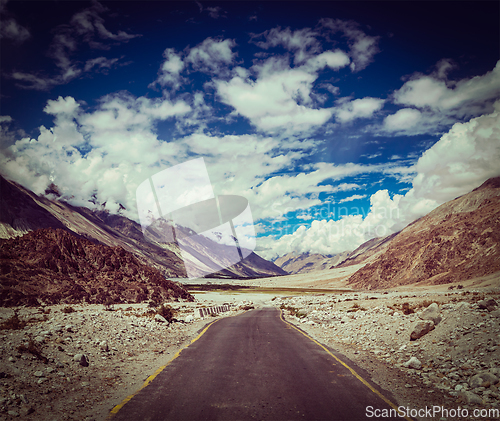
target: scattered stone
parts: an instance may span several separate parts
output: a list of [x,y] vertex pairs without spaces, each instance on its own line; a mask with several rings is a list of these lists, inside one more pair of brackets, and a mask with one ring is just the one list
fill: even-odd
[[34,374],[34,376],[38,377],[42,377],[43,376],[43,372],[41,371],[35,371]]
[[74,361],[79,363],[80,365],[84,367],[88,367],[89,366],[89,362],[88,357],[84,354],[76,354],[73,358]]
[[159,314],[156,314],[154,318],[155,321],[161,323],[166,323],[168,322],[166,318],[165,318]]
[[478,308],[481,309],[485,309],[491,312],[497,309],[497,302],[493,299],[486,299],[478,302]]
[[422,365],[420,361],[416,357],[412,356],[407,362],[406,361],[403,365],[406,367],[414,369],[420,369]]
[[437,303],[432,303],[417,316],[422,320],[428,320],[433,321],[434,325],[438,325],[442,318],[439,313],[440,313],[439,307],[438,307]]
[[472,392],[468,391],[461,391],[459,395],[460,397],[465,403],[470,404],[484,404],[483,399],[476,394]]
[[429,332],[433,330],[435,326],[433,322],[429,320],[429,321],[418,322],[413,329],[413,330],[410,335],[410,340],[415,340],[420,338]]
[[483,372],[477,374],[470,378],[469,383],[470,387],[473,389],[480,387],[488,387],[492,384],[495,384],[499,382],[499,378],[490,372]]
[[107,341],[102,341],[99,346],[102,351],[107,352],[109,351],[109,346]]

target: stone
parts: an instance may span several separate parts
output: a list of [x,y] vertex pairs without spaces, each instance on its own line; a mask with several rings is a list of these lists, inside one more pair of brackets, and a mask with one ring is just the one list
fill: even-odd
[[414,369],[420,369],[422,365],[420,361],[416,357],[412,356],[407,362],[406,361],[403,365],[406,367]]
[[[469,382],[470,388],[474,389],[478,387],[489,387],[491,384],[495,384],[499,382],[499,378],[490,372],[483,372],[475,375],[470,378]],[[485,385],[487,384],[488,386]]]
[[108,341],[101,341],[99,345],[101,350],[105,352],[108,352],[109,350],[109,346],[107,342]]
[[491,312],[497,309],[497,302],[493,299],[484,299],[486,300],[479,301],[478,304],[478,308],[481,309],[486,309],[490,312]]
[[415,340],[420,338],[426,334],[434,329],[434,323],[429,320],[427,321],[418,322],[414,327],[413,330],[410,335],[410,340]]
[[156,314],[154,318],[155,321],[161,323],[166,323],[168,322],[164,317],[159,314]]
[[437,325],[442,319],[440,315],[439,316],[440,311],[438,306],[437,303],[432,303],[417,316],[422,320],[429,320],[433,321],[434,325]]
[[484,403],[481,397],[480,397],[474,393],[469,391],[461,391],[459,395],[460,397],[465,403],[470,404],[482,404]]
[[38,377],[42,377],[43,376],[43,372],[41,371],[35,371],[34,374],[34,376]]
[[80,365],[84,367],[88,367],[89,366],[89,362],[88,357],[84,354],[76,354],[73,358],[74,361],[79,363]]

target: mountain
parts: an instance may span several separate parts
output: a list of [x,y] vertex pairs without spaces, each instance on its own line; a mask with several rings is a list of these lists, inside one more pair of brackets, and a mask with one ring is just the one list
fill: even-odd
[[287,272],[293,274],[302,273],[306,273],[321,270],[328,269],[342,262],[350,253],[346,251],[335,255],[326,255],[315,253],[305,253],[299,254],[292,252],[280,257],[273,262]]
[[20,237],[0,240],[0,306],[9,306],[72,303],[133,303],[148,300],[159,302],[174,298],[194,300],[184,287],[167,279],[157,270],[143,264],[131,253],[126,251],[121,247],[113,247],[97,244],[89,240],[78,237],[63,229],[42,228],[28,233]]
[[384,243],[377,254],[369,257],[366,265],[353,274],[346,282],[353,287],[363,289],[386,288],[411,284],[437,284],[458,283],[466,280],[491,274],[500,271],[500,177],[488,180],[470,193],[443,204],[425,216],[415,221]]
[[[190,246],[191,254],[182,254],[177,242],[163,242],[154,240],[154,230],[148,240],[145,239],[140,224],[121,215],[112,215],[105,211],[73,206],[57,198],[57,189],[53,186],[48,195],[38,195],[12,181],[7,180],[0,176],[0,238],[12,238],[40,228],[50,228],[66,230],[82,238],[113,247],[120,247],[133,254],[143,263],[157,269],[167,277],[187,277],[183,258],[188,258],[192,267],[201,274],[206,273],[207,269],[224,267],[224,246],[207,239],[204,243],[191,241]],[[252,253],[236,265],[223,269],[223,275],[236,277],[247,276],[257,277],[283,275],[284,270]]]
[[371,239],[366,242],[362,244],[356,249],[352,252],[348,253],[344,260],[329,268],[332,269],[335,267],[344,267],[354,265],[365,262],[367,259],[373,260],[373,258],[384,252],[390,241],[399,233],[395,233],[384,237],[378,237]]

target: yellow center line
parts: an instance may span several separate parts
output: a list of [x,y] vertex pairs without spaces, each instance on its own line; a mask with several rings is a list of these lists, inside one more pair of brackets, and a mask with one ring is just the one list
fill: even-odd
[[[351,373],[374,393],[378,396],[391,407],[396,410],[396,413],[399,414],[398,407],[387,398],[380,392],[376,389],[367,381],[362,377],[353,369],[348,365],[342,361],[337,357],[328,349],[323,345],[292,324],[285,320],[283,316],[283,312],[281,309],[280,313],[280,317],[282,321],[306,337],[319,346],[324,350],[333,358],[341,364],[351,372]],[[407,421],[413,421],[410,417],[404,416]]]
[[141,388],[132,394],[128,396],[119,404],[114,407],[110,412],[106,420],[111,420],[126,403],[130,401],[133,397],[143,389],[149,385],[159,374],[177,358],[178,358],[181,352],[199,339],[208,329],[208,328],[221,319],[217,319],[205,327],[196,338],[195,338],[187,345],[183,348],[179,349],[168,363],[158,368],[152,375],[147,378]]

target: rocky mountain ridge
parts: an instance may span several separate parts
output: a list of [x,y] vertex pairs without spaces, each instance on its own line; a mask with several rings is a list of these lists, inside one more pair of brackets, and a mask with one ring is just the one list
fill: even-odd
[[20,237],[0,240],[0,306],[10,306],[73,303],[83,302],[97,304],[124,303],[136,303],[148,300],[159,302],[180,298],[188,300],[194,299],[183,286],[166,279],[159,271],[140,262],[138,258],[121,247],[111,247],[80,238],[63,229],[42,228],[28,233]]
[[[57,200],[53,190],[46,196],[36,194],[16,183],[0,177],[0,238],[12,238],[40,228],[64,229],[78,236],[113,247],[118,246],[133,254],[142,262],[160,271],[167,277],[187,277],[180,248],[176,242],[164,243],[145,238],[140,224],[121,215],[115,215],[103,210],[93,210],[83,207],[73,206],[61,200]],[[253,277],[282,275],[286,273],[282,269],[252,253],[236,265],[222,270],[220,276],[231,277]],[[189,256],[190,264],[200,268],[200,273],[205,272],[207,262],[199,259],[200,251],[212,260],[214,267],[224,266],[220,260],[224,253],[220,245],[207,239],[207,244],[192,244],[193,254]]]
[[357,255],[357,263],[366,260],[367,264],[352,275],[348,280],[348,285],[361,289],[370,289],[389,288],[403,285],[424,283],[429,284],[439,284],[458,283],[466,280],[491,274],[500,271],[500,177],[488,180],[470,193],[443,204],[425,216],[415,221],[384,243],[374,255]]

